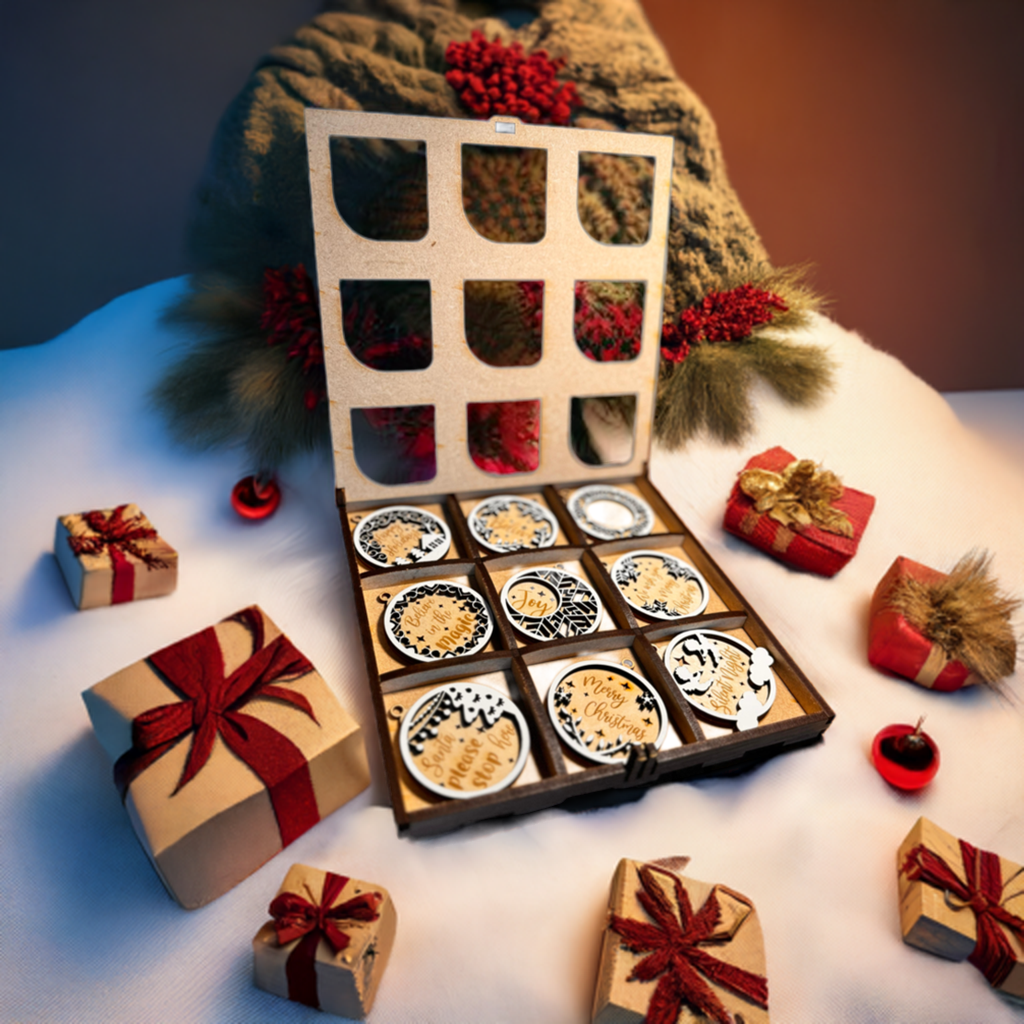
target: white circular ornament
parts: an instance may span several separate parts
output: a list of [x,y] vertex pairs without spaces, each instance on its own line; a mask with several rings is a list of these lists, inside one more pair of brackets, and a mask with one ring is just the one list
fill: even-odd
[[352,538],[358,555],[366,562],[376,567],[387,567],[440,560],[450,548],[451,536],[447,524],[434,513],[414,506],[396,505],[370,512],[358,524]]
[[505,584],[501,593],[501,601],[505,613],[516,628],[531,639],[543,641],[558,638],[584,635],[594,632],[598,627],[602,611],[601,603],[589,582],[574,574],[561,569],[539,568],[525,570],[512,576]]
[[754,728],[773,704],[777,688],[776,679],[770,667],[774,660],[764,647],[753,647],[728,634],[710,629],[695,629],[677,634],[665,649],[664,661],[686,700],[695,708],[714,718],[735,723],[740,731]]
[[597,484],[586,486],[575,491],[568,499],[568,509],[574,520],[587,534],[601,540],[612,540],[651,534],[654,524],[654,514],[652,508],[644,499],[624,489],[608,485]]
[[434,794],[455,799],[466,799],[500,791],[512,785],[524,768],[530,747],[529,730],[524,717],[511,699],[493,688],[477,683],[458,682],[436,687],[420,697],[403,717],[399,732],[399,746],[405,766],[416,781]]
[[431,581],[416,584],[403,590],[389,600],[384,613],[384,628],[388,637],[398,650],[412,658],[426,662],[473,654],[483,649],[492,634],[493,624],[491,612],[481,596],[468,587],[450,581]]
[[538,502],[532,499],[510,495],[498,495],[486,499],[475,506],[468,515],[468,525],[475,539],[485,548],[495,553],[507,553],[524,549],[542,549],[554,545],[558,535],[557,521],[551,512]]
[[595,660],[572,663],[556,677],[548,690],[546,703],[550,719],[556,732],[568,747],[586,759],[601,764],[623,764],[634,746],[652,743],[660,749],[667,732],[668,720],[664,703],[652,684],[635,672],[620,664]]
[[697,615],[707,607],[710,591],[704,578],[697,570],[680,559],[661,551],[651,550],[637,550],[621,556],[613,565],[611,575],[627,603],[635,610],[649,617],[666,620]]

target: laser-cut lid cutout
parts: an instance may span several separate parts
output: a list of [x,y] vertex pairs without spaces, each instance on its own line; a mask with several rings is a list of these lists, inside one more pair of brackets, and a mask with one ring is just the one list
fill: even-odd
[[[469,451],[466,410],[468,403],[542,401],[538,465],[529,476],[530,485],[643,474],[650,447],[663,301],[673,142],[671,137],[528,125],[503,117],[489,122],[308,109],[306,119],[320,301],[336,480],[350,502],[491,489],[496,477],[475,465]],[[372,241],[353,232],[337,212],[332,189],[330,151],[331,137],[423,140],[426,147],[428,232],[418,241]],[[430,281],[433,359],[425,370],[383,372],[361,364],[344,342],[339,281],[400,280]],[[545,237],[534,243],[494,243],[478,235],[463,212],[462,153],[463,145],[531,147],[547,151]],[[544,281],[543,357],[531,366],[490,367],[474,356],[465,340],[463,286],[466,279]],[[617,153],[654,160],[650,238],[642,245],[615,246],[598,243],[582,228],[577,211],[579,152]],[[436,473],[431,480],[404,482],[400,489],[368,479],[359,469],[354,456],[350,408],[435,406]],[[645,290],[640,353],[633,361],[602,363],[582,356],[574,337],[575,281],[642,281]],[[628,464],[586,467],[573,454],[568,431],[573,396],[636,393],[635,444]]]

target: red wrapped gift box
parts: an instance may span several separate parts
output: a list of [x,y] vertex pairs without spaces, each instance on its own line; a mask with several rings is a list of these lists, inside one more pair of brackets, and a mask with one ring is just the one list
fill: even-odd
[[[738,477],[727,504],[724,521],[725,529],[785,563],[827,577],[835,575],[854,556],[875,504],[874,496],[844,486],[841,496],[832,502],[832,509],[846,514],[853,528],[852,538],[826,531],[813,524],[792,529],[773,519],[769,512],[757,512],[754,499],[743,492]],[[745,468],[781,473],[797,460],[792,454],[781,447],[776,447],[750,459]]]
[[890,596],[900,580],[909,577],[926,584],[936,583],[946,575],[902,556],[897,558],[877,586],[871,602],[870,613],[868,659],[873,666],[896,673],[926,687],[941,691],[952,691],[981,681],[962,661],[949,659],[941,647],[927,638],[890,604]]

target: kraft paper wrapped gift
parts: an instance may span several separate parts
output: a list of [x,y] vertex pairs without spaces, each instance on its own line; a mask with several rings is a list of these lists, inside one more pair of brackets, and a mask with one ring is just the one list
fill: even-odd
[[901,556],[896,559],[877,586],[871,602],[870,613],[868,659],[873,666],[893,672],[926,687],[940,691],[951,691],[980,682],[979,677],[961,661],[948,658],[941,646],[929,640],[890,604],[890,596],[903,578],[909,577],[925,584],[937,582],[945,578],[945,574]]
[[310,663],[260,609],[254,605],[111,676],[82,694],[99,741],[115,763],[114,777],[138,837],[171,894],[187,909],[204,905],[234,886],[325,816],[362,791],[370,781],[362,733]]
[[917,821],[901,845],[897,855],[900,922],[905,943],[951,960],[967,960],[983,973],[992,986],[1009,995],[1024,999],[1024,873],[1018,864],[958,839],[922,816]]
[[264,924],[254,939],[254,984],[270,993],[347,1018],[361,1019],[370,1011],[387,964],[395,937],[397,918],[393,902],[384,888],[367,882],[297,864],[292,866],[268,910],[274,919]]
[[135,504],[125,504],[115,508],[62,516],[57,519],[54,547],[55,556],[76,606],[83,609],[166,595],[174,590],[177,582],[178,554],[156,531],[152,524]]
[[725,529],[786,564],[827,577],[835,575],[855,554],[875,504],[874,496],[843,486],[835,474],[815,466],[810,460],[798,460],[782,447],[775,447],[750,459],[736,481],[728,501],[723,524]]
[[709,884],[682,876],[675,870],[685,859],[648,863],[623,858],[617,867],[612,885],[593,1010],[593,1024],[707,1024],[763,1024],[768,1021],[768,991],[763,937],[755,908],[749,900],[725,886]]

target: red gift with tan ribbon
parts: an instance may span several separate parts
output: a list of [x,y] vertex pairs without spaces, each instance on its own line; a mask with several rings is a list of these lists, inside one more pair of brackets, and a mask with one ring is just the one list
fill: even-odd
[[397,926],[395,907],[387,891],[377,885],[298,864],[292,866],[269,909],[273,919],[262,926],[253,941],[255,985],[273,994],[347,1018],[362,1019],[370,1011],[389,958]]
[[139,839],[171,894],[186,908],[201,906],[231,888],[317,822],[364,789],[370,780],[360,728],[341,706],[309,661],[258,607],[252,606],[217,624],[161,650],[98,683],[82,695],[97,736],[115,764],[114,778]]
[[768,987],[763,936],[755,907],[747,898],[724,886],[707,884],[681,875],[688,858],[674,858],[650,863],[621,859],[612,882],[609,908],[592,1013],[593,1024],[614,1024],[625,1020],[654,1024],[765,1024],[768,1020]]
[[54,554],[76,605],[80,610],[169,594],[177,587],[178,553],[157,532],[150,521],[135,504],[123,504],[115,508],[62,516],[57,519]]
[[872,598],[870,609],[868,660],[875,667],[893,672],[928,688],[943,691],[953,691],[980,681],[968,666],[958,660],[951,660],[939,644],[929,640],[889,603],[893,591],[903,579],[910,577],[926,584],[941,580],[946,575],[902,556],[897,558],[879,583]]
[[868,658],[871,665],[900,675],[932,690],[953,691],[979,682],[998,687],[999,680],[1013,672],[1018,648],[1011,618],[1022,602],[1003,593],[990,569],[991,555],[975,551],[963,557],[948,575],[902,556],[897,558],[877,586],[870,607]]
[[901,845],[897,857],[901,928],[905,943],[954,961],[969,960],[998,991],[1024,999],[1024,868],[996,854],[973,846],[922,817],[916,822]]
[[725,529],[786,564],[827,577],[835,575],[854,556],[875,505],[874,496],[844,486],[832,472],[822,469],[809,460],[799,460],[783,448],[775,447],[750,459],[737,479],[727,503],[724,521]]

